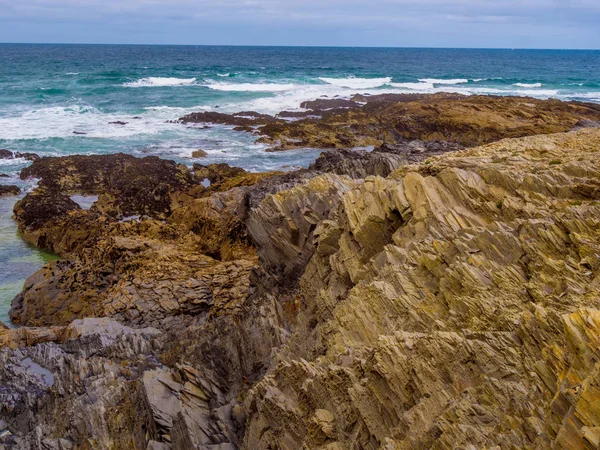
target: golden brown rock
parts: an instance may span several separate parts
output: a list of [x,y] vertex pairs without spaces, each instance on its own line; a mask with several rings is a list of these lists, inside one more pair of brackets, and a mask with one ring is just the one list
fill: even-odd
[[438,448],[595,448],[600,417],[595,406],[600,400],[597,384],[600,300],[598,293],[600,274],[600,130],[586,131],[503,141],[480,148],[434,158],[427,164],[402,168],[387,179],[370,178],[344,195],[336,218],[317,226],[317,250],[301,280],[302,305],[297,327],[277,358],[279,364],[245,397],[248,419],[243,448],[358,448],[434,449]]
[[[255,118],[251,122],[257,127],[255,133],[261,136],[257,141],[271,145],[271,152],[299,148],[342,148],[376,146],[399,143],[404,140],[447,141],[470,147],[495,141],[504,138],[569,131],[586,123],[598,124],[600,117],[600,106],[593,104],[517,97],[465,96],[457,94],[440,93],[431,95],[415,94],[388,94],[364,97],[365,103],[350,102],[338,99],[321,99],[314,102],[307,102],[304,106],[313,110],[306,113],[307,117],[292,121]],[[240,116],[219,114],[215,119],[216,123],[236,124]],[[182,117],[182,122],[211,121],[207,113]]]
[[[55,274],[38,276],[24,294],[33,297],[19,306],[30,320],[54,317],[65,322],[79,314],[106,314],[138,326],[155,323],[168,332],[133,330],[113,322],[71,325],[57,344],[44,343],[27,349],[0,349],[1,419],[8,418],[22,449],[35,444],[85,446],[131,448],[347,449],[411,449],[474,448],[505,449],[597,448],[599,440],[600,297],[600,130],[589,129],[576,132],[505,140],[485,146],[429,158],[424,163],[401,167],[386,178],[375,176],[358,179],[333,174],[276,176],[228,191],[201,191],[171,216],[168,224],[153,220],[107,224],[94,247],[77,249],[67,261],[45,267]],[[220,248],[230,235],[213,222],[205,233],[195,233],[196,221],[230,220],[242,205],[248,208],[248,236],[257,247],[259,260],[220,260],[201,254],[202,244]],[[48,427],[60,413],[73,417],[72,426]],[[208,285],[213,300],[204,296]],[[22,382],[14,374],[27,374]]]

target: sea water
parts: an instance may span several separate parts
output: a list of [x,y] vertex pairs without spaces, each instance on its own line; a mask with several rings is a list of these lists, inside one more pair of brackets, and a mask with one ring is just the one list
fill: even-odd
[[[322,48],[187,46],[48,45],[0,44],[0,149],[49,155],[129,153],[138,156],[155,155],[186,164],[224,162],[254,171],[305,167],[318,156],[318,151],[311,149],[266,154],[264,145],[254,143],[255,136],[225,126],[197,127],[170,122],[188,113],[202,111],[234,112],[252,110],[267,113],[298,109],[303,101],[322,97],[349,96],[354,94],[455,92],[466,94],[516,95],[596,102],[600,102],[600,52],[592,51]],[[11,212],[17,197],[0,198],[0,320],[6,321],[11,299],[21,290],[24,280],[52,256],[30,247],[19,238]],[[19,185],[25,192],[35,186],[35,180],[21,181],[17,174],[29,162],[18,160],[0,160],[0,172],[8,175],[0,183]],[[195,161],[191,155],[195,149],[204,149],[209,156]],[[109,124],[119,120],[127,125]]]

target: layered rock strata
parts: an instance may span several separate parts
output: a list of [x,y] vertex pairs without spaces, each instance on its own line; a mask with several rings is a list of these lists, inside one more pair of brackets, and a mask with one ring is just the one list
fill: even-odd
[[[468,150],[437,155],[434,147],[422,152],[386,147],[363,153],[325,155],[307,172],[255,176],[223,167],[198,167],[184,176],[187,183],[170,191],[168,207],[151,211],[155,215],[141,221],[117,222],[119,216],[95,207],[86,212],[64,201],[59,216],[67,239],[52,231],[56,217],[33,224],[23,218],[45,189],[67,197],[71,187],[48,179],[16,209],[20,227],[44,234],[46,241],[66,256],[34,275],[14,304],[13,320],[28,324],[59,324],[63,326],[26,331],[0,330],[0,399],[0,443],[8,448],[288,449],[571,448],[592,449],[599,445],[598,389],[600,312],[600,129],[584,129],[574,132],[505,140]],[[78,220],[96,222],[99,230],[88,235],[76,235]],[[214,186],[201,187],[200,180],[213,177]],[[89,315],[111,318],[80,320]],[[65,423],[57,423],[56,417],[70,417]]]

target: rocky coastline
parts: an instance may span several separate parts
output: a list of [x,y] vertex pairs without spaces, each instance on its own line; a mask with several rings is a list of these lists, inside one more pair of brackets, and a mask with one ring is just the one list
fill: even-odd
[[[180,118],[181,123],[232,125],[281,151],[305,146],[325,150],[309,168],[290,172],[251,173],[223,164],[185,166],[154,157],[136,158],[126,154],[33,158],[20,177],[39,179],[38,186],[15,204],[14,216],[24,240],[61,256],[30,276],[9,312],[15,329],[0,323],[0,449],[280,449],[597,448],[600,444],[599,385],[600,349],[600,105],[504,97],[468,97],[438,94],[320,99],[303,105],[306,111],[267,116],[249,111],[236,114],[200,113]],[[76,202],[76,194],[94,199],[89,209]]]

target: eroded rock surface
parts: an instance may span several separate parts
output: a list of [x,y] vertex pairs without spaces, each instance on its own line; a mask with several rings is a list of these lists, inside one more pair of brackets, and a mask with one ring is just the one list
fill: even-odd
[[[517,97],[465,96],[454,94],[441,93],[432,95],[418,94],[388,94],[360,97],[355,100],[333,99],[322,99],[302,104],[309,111],[294,114],[284,113],[279,117],[242,113],[230,115],[219,113],[196,113],[180,118],[181,123],[214,123],[238,126],[259,136],[258,142],[270,144],[272,152],[297,148],[345,148],[392,145],[408,140],[433,141],[447,141],[460,145],[470,147],[484,144],[504,138],[569,131],[584,124],[591,124],[600,121],[600,106],[593,104]],[[285,120],[292,115],[296,120]]]
[[370,178],[344,195],[336,217],[317,226],[317,249],[301,280],[301,308],[296,329],[278,356],[276,366],[246,397],[248,420],[243,444],[245,448],[321,448],[469,448],[594,448],[600,416],[595,413],[598,362],[600,237],[599,133],[594,131],[510,140],[464,152],[434,158],[429,165],[403,167],[388,178]]
[[21,179],[33,177],[41,179],[40,186],[50,191],[65,194],[77,193],[85,195],[99,195],[100,199],[95,205],[98,210],[108,214],[121,217],[137,214],[142,214],[154,217],[163,217],[170,213],[170,195],[173,191],[192,186],[195,182],[185,166],[176,165],[173,161],[163,160],[157,157],[138,158],[124,154],[87,156],[77,155],[59,158],[47,157],[38,159],[30,166],[22,170]]
[[[397,167],[369,163],[371,153],[402,155],[391,146],[343,158],[326,156],[308,172],[254,176],[228,168],[201,168],[192,185],[170,192],[169,219],[122,222],[108,218],[92,236],[72,240],[65,260],[51,263],[30,278],[23,294],[14,302],[14,314],[31,324],[62,323],[62,327],[0,331],[0,429],[0,444],[8,448],[293,449],[574,448],[596,448],[599,442],[600,280],[600,129],[588,128],[575,132],[504,140],[484,146],[445,154],[405,152]],[[64,202],[62,215],[68,236],[71,216],[104,217],[100,210],[81,211]],[[213,170],[215,183],[207,188],[193,184]],[[109,315],[112,319],[78,319],[87,315]],[[35,225],[45,229],[51,220]],[[70,418],[58,424],[55,417]]]

